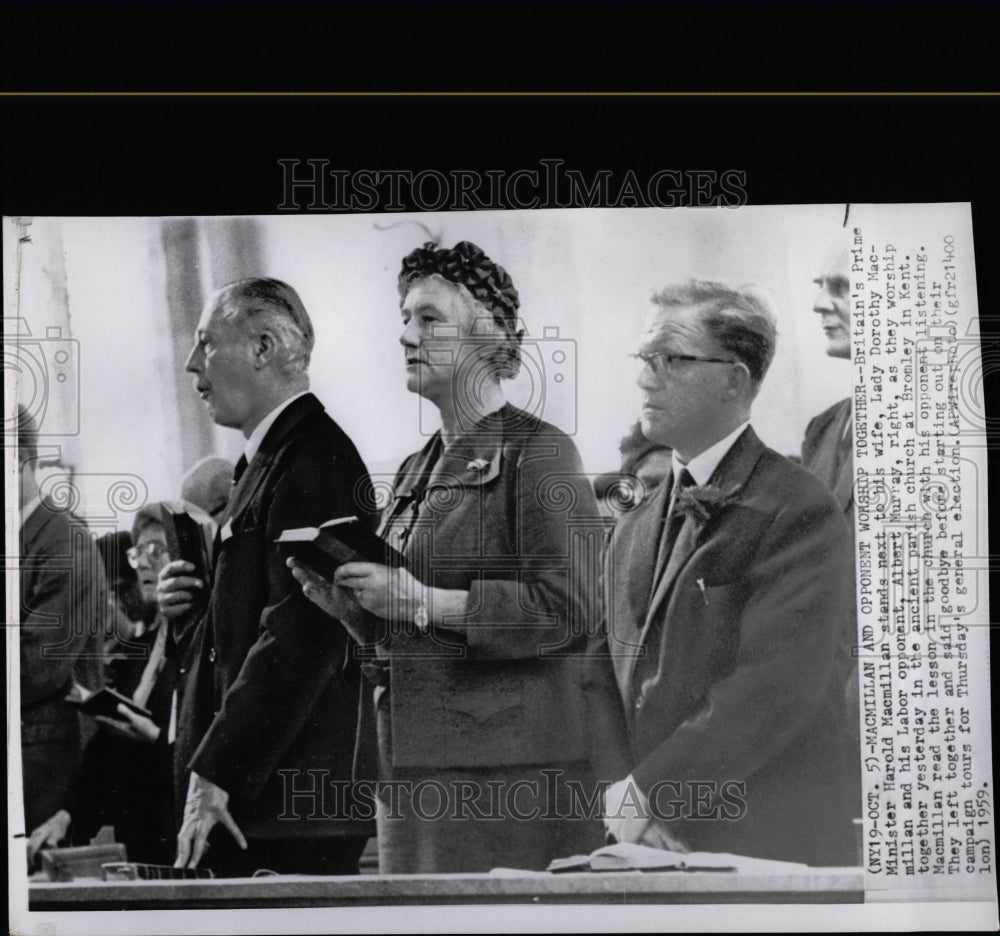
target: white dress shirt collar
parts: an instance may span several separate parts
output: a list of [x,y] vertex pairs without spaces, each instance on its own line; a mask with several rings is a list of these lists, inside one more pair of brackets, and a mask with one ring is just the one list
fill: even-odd
[[740,436],[749,427],[749,420],[738,426],[734,431],[692,459],[686,465],[681,462],[675,450],[672,454],[672,467],[674,480],[678,478],[682,470],[686,468],[693,479],[696,485],[706,485],[718,466]]
[[283,411],[296,400],[306,395],[311,391],[306,390],[298,393],[284,401],[267,414],[255,428],[247,440],[244,453],[247,463],[251,462],[259,449],[268,431],[273,425]]

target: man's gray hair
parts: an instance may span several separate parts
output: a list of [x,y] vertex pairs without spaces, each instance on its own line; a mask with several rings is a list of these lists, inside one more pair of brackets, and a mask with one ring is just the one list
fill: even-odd
[[652,297],[652,303],[664,308],[693,308],[707,333],[735,358],[745,364],[755,385],[760,385],[774,357],[777,333],[774,316],[764,299],[751,288],[734,289],[716,282],[691,279],[683,283],[669,286]]
[[254,336],[266,331],[274,335],[282,351],[282,367],[285,372],[296,374],[304,373],[308,367],[315,339],[314,330],[309,316],[298,294],[291,286],[277,279],[256,277],[236,281],[221,288],[216,295],[215,306],[222,310],[222,319],[242,325]]

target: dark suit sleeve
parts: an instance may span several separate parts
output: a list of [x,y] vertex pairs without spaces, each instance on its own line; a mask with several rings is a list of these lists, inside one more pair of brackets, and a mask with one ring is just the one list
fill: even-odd
[[590,481],[585,477],[576,447],[568,437],[560,434],[542,437],[551,454],[540,455],[529,447],[521,451],[511,497],[505,509],[514,520],[514,557],[518,562],[515,576],[504,578],[484,576],[471,582],[465,622],[457,627],[465,636],[473,659],[511,659],[535,657],[548,651],[580,649],[588,628],[592,629],[600,605],[595,591],[599,577],[599,559],[588,562],[597,553],[586,545],[588,539],[601,543],[603,529]]
[[222,787],[244,805],[255,799],[307,721],[314,706],[343,668],[348,638],[344,628],[305,598],[278,551],[270,546],[284,529],[313,525],[335,517],[358,512],[353,497],[356,481],[365,474],[359,459],[330,453],[324,458],[292,459],[275,486],[266,517],[268,600],[260,619],[259,633],[211,726],[191,762],[191,769]]
[[[70,525],[62,516],[49,519],[33,547],[33,552],[23,558],[22,565],[31,566],[22,576],[22,614],[20,635],[21,705],[31,705],[65,690],[88,641],[99,645],[107,612],[105,574],[101,560],[84,525],[78,521]],[[37,510],[49,509],[42,505]]]
[[780,511],[767,531],[747,576],[739,585],[747,594],[741,621],[739,654],[734,672],[713,686],[701,711],[683,723],[632,771],[637,784],[646,794],[658,780],[743,780],[754,773],[788,745],[813,718],[827,694],[843,612],[852,586],[846,525],[831,498],[790,493],[793,502]]
[[585,729],[587,734],[588,754],[594,779],[599,782],[613,783],[629,775],[632,762],[628,739],[628,730],[620,694],[609,655],[609,648],[606,633],[606,621],[602,620],[599,629],[589,642],[584,663],[583,690],[586,709]]

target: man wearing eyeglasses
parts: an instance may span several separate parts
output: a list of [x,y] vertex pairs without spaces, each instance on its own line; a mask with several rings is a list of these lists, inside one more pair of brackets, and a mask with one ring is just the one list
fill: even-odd
[[643,433],[672,450],[672,471],[655,495],[621,518],[604,561],[607,641],[624,710],[627,743],[619,745],[620,775],[605,793],[605,824],[610,838],[679,851],[712,851],[823,865],[851,864],[854,860],[850,809],[845,796],[845,741],[834,673],[843,610],[853,591],[846,526],[836,502],[812,475],[763,445],[750,425],[752,405],[775,352],[775,327],[772,313],[756,295],[694,280],[659,292],[639,349]]

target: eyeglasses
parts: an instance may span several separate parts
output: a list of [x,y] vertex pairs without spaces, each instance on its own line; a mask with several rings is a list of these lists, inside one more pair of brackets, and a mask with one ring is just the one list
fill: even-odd
[[733,364],[738,362],[731,359],[723,359],[682,354],[676,354],[665,352],[644,353],[640,352],[629,356],[642,362],[644,366],[649,366],[656,377],[661,379],[671,372],[675,363],[680,361],[710,363]]
[[137,569],[139,565],[140,558],[144,557],[149,561],[153,563],[157,562],[163,557],[168,555],[168,548],[164,545],[156,541],[152,541],[141,547],[132,547],[127,550],[126,554],[129,564],[132,568]]

